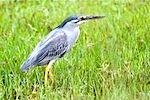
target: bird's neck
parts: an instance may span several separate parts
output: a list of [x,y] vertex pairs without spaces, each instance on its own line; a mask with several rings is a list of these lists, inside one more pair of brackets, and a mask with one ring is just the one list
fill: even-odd
[[73,28],[69,30],[70,29],[65,30],[66,36],[67,34],[68,43],[70,43],[70,46],[74,46],[73,45],[77,40],[79,36],[80,31],[78,26],[77,28],[76,26],[76,28],[73,29]]

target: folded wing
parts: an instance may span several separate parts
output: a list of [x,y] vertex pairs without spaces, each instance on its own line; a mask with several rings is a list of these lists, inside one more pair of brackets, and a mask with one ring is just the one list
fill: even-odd
[[54,60],[64,55],[67,51],[69,47],[67,39],[67,37],[64,32],[57,32],[57,33],[55,32],[54,34],[49,37],[48,36],[39,43],[27,59],[22,65],[21,67],[22,71],[25,71],[29,69],[33,66],[38,65],[43,65],[47,64],[52,60]]

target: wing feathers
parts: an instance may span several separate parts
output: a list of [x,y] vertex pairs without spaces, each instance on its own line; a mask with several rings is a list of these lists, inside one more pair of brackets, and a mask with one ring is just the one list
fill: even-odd
[[31,54],[23,64],[22,63],[21,69],[24,71],[28,69],[30,69],[31,66],[36,65],[44,65],[49,63],[50,61],[58,58],[65,54],[65,53],[68,49],[69,45],[68,44],[67,37],[64,32],[60,31],[62,32],[57,32],[49,37],[50,36],[48,36],[39,43],[36,47]]

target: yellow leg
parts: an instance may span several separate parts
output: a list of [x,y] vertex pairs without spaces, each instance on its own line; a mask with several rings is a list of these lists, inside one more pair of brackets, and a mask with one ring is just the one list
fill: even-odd
[[51,71],[51,69],[50,69],[48,74],[48,78],[51,82],[51,84],[52,86],[54,82],[53,78],[53,75]]
[[44,82],[46,87],[47,81],[48,73],[49,69],[48,65],[45,69],[45,81]]
[[47,82],[48,78],[51,82],[51,84],[52,86],[54,82],[53,77],[51,70],[49,66],[48,65],[45,69],[45,83],[44,81],[46,87]]

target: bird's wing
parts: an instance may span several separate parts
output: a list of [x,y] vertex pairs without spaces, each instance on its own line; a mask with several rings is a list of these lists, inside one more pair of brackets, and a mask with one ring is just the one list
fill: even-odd
[[62,33],[59,33],[59,35],[53,36],[51,37],[53,38],[48,41],[45,42],[47,43],[42,43],[41,47],[42,46],[40,50],[39,50],[35,60],[34,62],[36,66],[37,63],[37,65],[41,65],[49,63],[50,60],[56,59],[60,57],[67,51],[69,47],[68,44],[67,37],[64,32],[60,32]]
[[45,38],[40,42],[39,43],[35,48],[28,58],[27,59],[22,65],[21,67],[22,71],[25,71],[31,68],[32,66],[37,65],[43,65],[47,64],[52,60],[56,59],[64,55],[67,50],[69,49],[69,45],[67,39],[67,37],[65,33],[61,31],[56,31],[58,32],[55,32],[51,35],[46,36],[46,38]]

